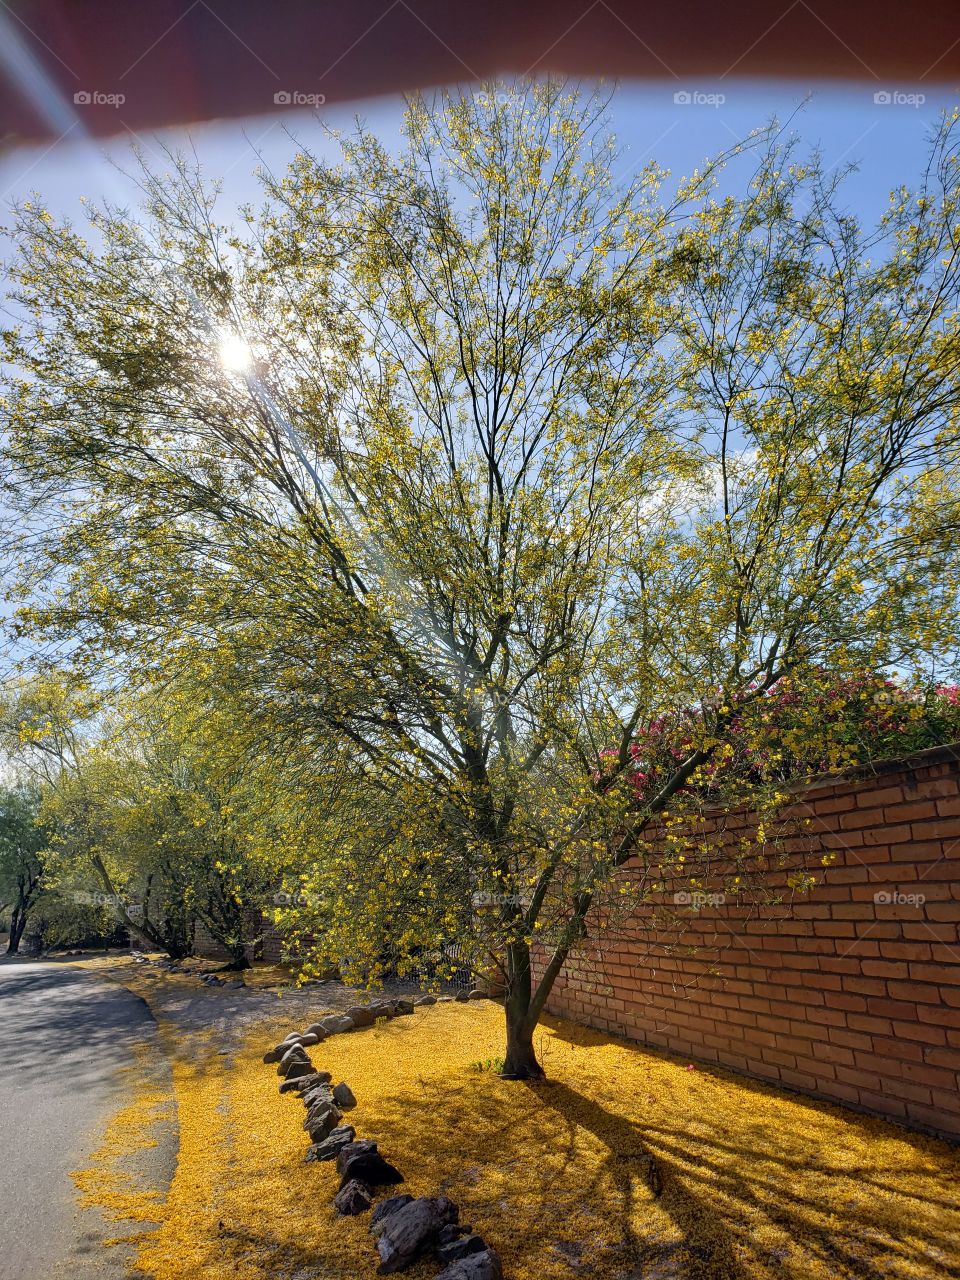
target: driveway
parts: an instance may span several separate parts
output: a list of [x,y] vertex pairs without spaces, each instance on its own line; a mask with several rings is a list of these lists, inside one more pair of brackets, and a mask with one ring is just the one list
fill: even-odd
[[[169,1070],[158,1047],[156,1025],[146,1004],[133,993],[61,962],[10,961],[0,962],[0,1052],[4,1069],[0,1075],[0,1280],[21,1280],[27,1276],[61,1276],[66,1280],[117,1280],[130,1274],[123,1246],[103,1249],[101,1236],[118,1233],[116,1225],[105,1223],[97,1210],[80,1209],[70,1173],[85,1166],[100,1142],[108,1119],[124,1103],[130,1076],[121,1072],[135,1063],[134,1048],[150,1045],[151,1080],[169,1080]],[[167,1188],[176,1154],[175,1124],[168,1124],[157,1146],[139,1156],[136,1173],[150,1185]]]

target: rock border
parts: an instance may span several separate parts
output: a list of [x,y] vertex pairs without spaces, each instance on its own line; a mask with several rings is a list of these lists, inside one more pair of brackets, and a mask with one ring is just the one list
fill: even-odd
[[385,1275],[405,1270],[430,1252],[443,1267],[435,1280],[503,1280],[502,1266],[496,1250],[466,1224],[459,1224],[459,1207],[446,1196],[392,1195],[374,1206],[375,1191],[404,1182],[403,1174],[382,1156],[374,1139],[358,1139],[353,1125],[341,1124],[343,1113],[357,1106],[356,1098],[346,1081],[333,1085],[331,1072],[315,1068],[307,1051],[331,1036],[374,1025],[379,1018],[412,1014],[414,1009],[444,1002],[487,998],[487,993],[478,988],[455,997],[383,998],[350,1008],[345,1014],[327,1014],[302,1032],[294,1031],[263,1055],[265,1065],[277,1064],[280,1094],[296,1093],[307,1110],[303,1126],[311,1140],[304,1160],[319,1163],[334,1162],[340,1181],[332,1202],[336,1213],[351,1217],[371,1211],[370,1228],[380,1260],[378,1274]]

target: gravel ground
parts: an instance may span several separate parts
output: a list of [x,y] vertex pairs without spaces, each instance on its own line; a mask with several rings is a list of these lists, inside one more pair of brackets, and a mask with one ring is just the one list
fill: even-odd
[[[290,984],[271,986],[249,985],[239,989],[200,983],[200,973],[213,973],[229,981],[238,976],[206,963],[188,964],[186,972],[172,972],[155,958],[137,959],[131,954],[122,952],[82,960],[83,968],[94,968],[102,977],[131,987],[144,995],[153,1011],[186,1032],[213,1031],[225,1048],[231,1048],[253,1028],[282,1019],[289,1022],[290,1029],[301,1029],[328,1013],[343,1012],[353,1005],[367,1002],[368,995],[338,981],[320,981],[298,988]],[[410,986],[384,989],[387,994],[410,994]],[[250,975],[251,984],[258,981],[258,974]]]

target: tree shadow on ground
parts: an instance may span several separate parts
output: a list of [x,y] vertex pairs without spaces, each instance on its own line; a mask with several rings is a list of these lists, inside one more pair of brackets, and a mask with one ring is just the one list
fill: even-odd
[[[960,1244],[945,1222],[943,1231],[930,1229],[931,1210],[956,1214],[960,1204],[960,1160],[947,1143],[820,1099],[814,1099],[719,1068],[697,1063],[695,1078],[702,1087],[736,1091],[757,1106],[751,1119],[732,1132],[726,1115],[678,1113],[678,1124],[664,1124],[661,1117],[624,1116],[560,1083],[542,1090],[543,1100],[590,1129],[611,1146],[612,1173],[618,1151],[634,1151],[640,1138],[657,1161],[665,1184],[661,1204],[684,1229],[697,1233],[699,1209],[691,1220],[688,1210],[709,1196],[714,1216],[724,1205],[723,1218],[739,1224],[736,1233],[749,1246],[753,1223],[774,1227],[785,1240],[795,1241],[825,1269],[823,1274],[873,1280],[881,1274],[920,1276],[939,1274],[960,1276]],[[549,1016],[542,1024],[567,1045],[585,1050],[617,1043],[627,1050],[674,1067],[691,1069],[682,1057]],[[903,1169],[912,1168],[929,1179],[932,1170],[943,1170],[934,1193],[904,1183]],[[892,1141],[896,1157],[880,1156],[881,1148]],[[872,1150],[878,1155],[874,1163],[862,1154]],[[956,1250],[951,1259],[946,1253],[945,1242]],[[690,1132],[690,1119],[697,1121],[695,1135]],[[815,1176],[814,1193],[809,1190],[811,1174]],[[771,1105],[779,1120],[770,1122]]]

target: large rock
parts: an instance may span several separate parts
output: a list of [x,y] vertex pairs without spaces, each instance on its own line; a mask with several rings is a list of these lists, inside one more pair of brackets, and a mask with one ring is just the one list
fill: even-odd
[[334,1101],[332,1087],[326,1083],[321,1083],[312,1086],[301,1094],[301,1100],[308,1111],[318,1104],[325,1102],[331,1105]]
[[381,1261],[378,1270],[380,1274],[390,1274],[402,1270],[422,1254],[434,1246],[441,1228],[459,1217],[457,1206],[446,1197],[421,1197],[410,1202],[385,1218],[377,1242],[377,1248]]
[[370,1208],[372,1201],[371,1191],[362,1181],[352,1180],[343,1185],[334,1198],[333,1203],[335,1210],[340,1214],[354,1216],[365,1211]]
[[338,1157],[337,1164],[337,1172],[343,1174],[345,1167],[345,1161],[353,1154],[360,1152],[368,1153],[377,1151],[378,1147],[376,1140],[368,1139],[362,1139],[351,1143],[341,1151]]
[[321,1023],[323,1022],[315,1022],[308,1027],[305,1034],[317,1036],[319,1041],[325,1039],[328,1033]]
[[320,1038],[316,1032],[305,1032],[298,1037],[298,1042],[304,1047],[312,1047],[320,1042]]
[[262,1061],[266,1064],[274,1064],[279,1062],[287,1048],[285,1045],[282,1049],[278,1046],[266,1052],[263,1056]]
[[463,991],[458,992],[454,998],[456,1002],[467,1002],[470,998],[468,993]]
[[414,1002],[415,1007],[431,1006],[437,1003],[437,997],[428,994],[417,998]]
[[307,1076],[313,1072],[313,1067],[309,1060],[303,1061],[304,1060],[295,1059],[288,1065],[283,1073],[286,1080],[301,1079]]
[[342,1110],[349,1110],[355,1108],[357,1104],[357,1099],[348,1085],[344,1082],[340,1082],[333,1088],[332,1095],[335,1102]]
[[332,1078],[330,1072],[320,1071],[312,1071],[310,1074],[281,1082],[279,1088],[280,1093],[297,1092],[303,1098],[310,1090],[326,1086],[329,1090],[329,1082]]
[[328,1035],[333,1035],[343,1033],[354,1029],[355,1024],[352,1018],[343,1014],[331,1014],[321,1020],[321,1026]]
[[414,1010],[414,1002],[410,999],[402,998],[395,1001],[396,1012],[401,1015],[412,1014]]
[[342,1118],[339,1109],[330,1097],[321,1097],[308,1108],[304,1122],[304,1128],[308,1128],[313,1122],[319,1120],[327,1113],[335,1113],[337,1121]]
[[435,1280],[503,1280],[502,1267],[499,1258],[494,1249],[488,1247],[484,1251],[475,1253],[454,1262],[435,1277]]
[[385,1199],[376,1205],[371,1216],[370,1231],[378,1235],[385,1220],[393,1213],[413,1201],[414,1197],[406,1192]]
[[349,1125],[342,1125],[332,1129],[324,1140],[310,1146],[305,1158],[306,1162],[324,1162],[336,1159],[343,1147],[352,1142],[355,1136],[355,1129]]
[[369,1006],[354,1006],[348,1009],[346,1015],[352,1019],[356,1027],[365,1027],[373,1025],[377,1015],[375,1007]]
[[332,1081],[332,1073],[326,1070],[316,1070],[310,1079],[308,1088],[315,1085],[328,1084]]
[[307,1131],[313,1144],[318,1144],[325,1140],[342,1119],[342,1115],[336,1107],[328,1107],[311,1114],[304,1123],[304,1127]]
[[357,1144],[351,1144],[342,1149],[337,1158],[337,1169],[342,1175],[342,1186],[352,1179],[357,1179],[372,1187],[400,1184],[404,1181],[403,1175],[376,1151],[353,1151],[349,1155],[345,1155],[349,1148]]
[[468,1234],[447,1242],[441,1242],[436,1245],[435,1254],[438,1261],[446,1265],[460,1260],[473,1254],[482,1252],[487,1249],[486,1243],[479,1235]]
[[480,1000],[488,998],[488,993],[485,989],[475,988],[468,992],[468,999],[473,1000]]
[[294,1078],[281,1080],[278,1089],[281,1095],[287,1094],[293,1092],[302,1093],[302,1082],[309,1078],[305,1076],[293,1077]]
[[292,1063],[299,1062],[307,1064],[312,1073],[313,1069],[308,1053],[300,1045],[294,1045],[286,1050],[277,1067],[277,1074],[287,1077],[287,1070]]

